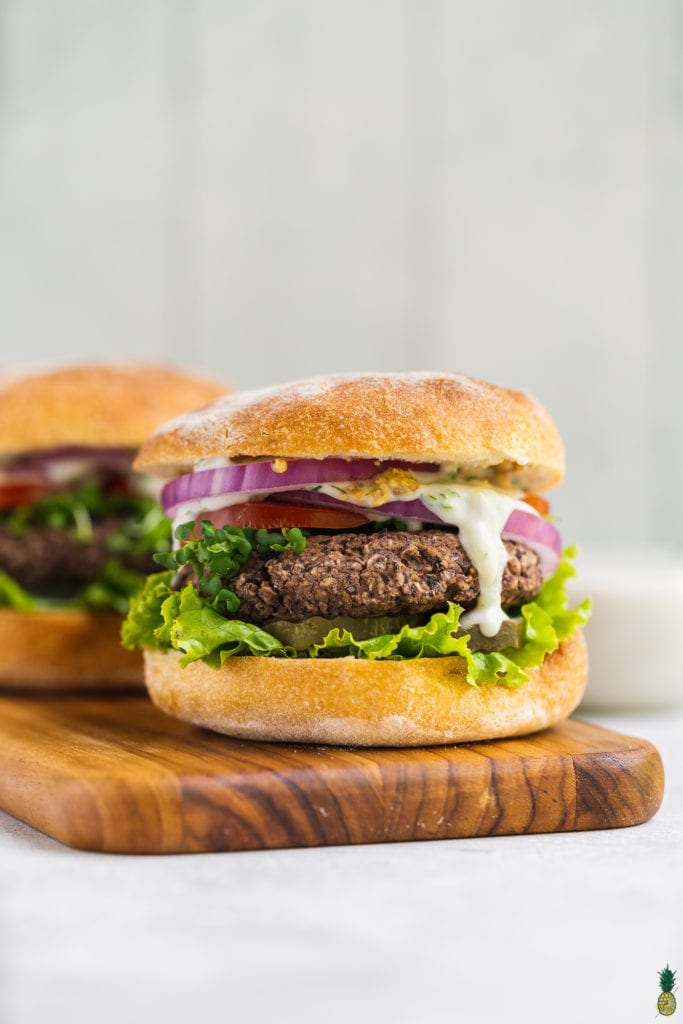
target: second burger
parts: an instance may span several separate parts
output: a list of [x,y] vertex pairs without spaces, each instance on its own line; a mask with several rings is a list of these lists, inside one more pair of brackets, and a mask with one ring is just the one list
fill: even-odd
[[24,689],[104,688],[142,684],[141,656],[120,647],[120,627],[130,599],[153,566],[152,553],[170,547],[170,530],[159,506],[156,485],[130,468],[137,448],[152,429],[169,417],[205,404],[226,391],[216,383],[161,365],[133,364],[87,364],[10,377],[0,387],[0,686]]

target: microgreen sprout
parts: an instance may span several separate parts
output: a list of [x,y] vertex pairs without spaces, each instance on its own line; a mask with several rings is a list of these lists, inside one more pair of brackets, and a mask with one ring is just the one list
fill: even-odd
[[298,554],[304,550],[306,543],[305,534],[298,528],[285,528],[275,531],[231,526],[215,527],[210,520],[204,519],[197,525],[192,521],[176,527],[175,536],[182,546],[170,553],[155,554],[154,558],[157,563],[176,573],[188,565],[196,576],[196,588],[210,606],[223,615],[231,615],[239,608],[240,600],[225,584],[239,573],[253,551],[263,555],[271,551],[280,552],[291,550]]

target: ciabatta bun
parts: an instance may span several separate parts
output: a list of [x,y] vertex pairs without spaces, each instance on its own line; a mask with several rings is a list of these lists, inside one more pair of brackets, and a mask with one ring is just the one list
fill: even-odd
[[0,608],[0,687],[34,691],[57,690],[105,690],[143,686],[143,664],[140,652],[122,649],[120,642],[121,616],[114,614],[93,614],[79,610],[21,611]]
[[116,365],[87,364],[9,378],[0,383],[0,457],[70,445],[101,447],[111,446],[137,448],[159,424],[181,413],[214,400],[227,390],[213,382],[163,365],[137,363]]
[[135,468],[167,477],[187,472],[199,459],[220,456],[234,460],[276,458],[399,458],[412,461],[455,462],[465,471],[479,472],[494,466],[510,470],[521,489],[544,490],[560,482],[564,471],[563,441],[548,413],[528,395],[456,374],[398,373],[314,378],[278,387],[239,393],[221,398],[202,410],[184,415],[158,429],[142,447]]
[[181,669],[178,652],[145,651],[145,679],[152,701],[162,710],[175,717],[226,734],[247,739],[364,746],[414,746],[475,741],[526,734],[543,729],[567,717],[578,705],[586,683],[587,659],[583,634],[579,629],[537,668],[530,670],[530,681],[512,690],[498,684],[475,688],[466,682],[465,661],[458,657],[423,658],[403,661],[368,661],[350,657],[330,659],[285,659],[250,657],[230,657],[219,670],[198,661]]

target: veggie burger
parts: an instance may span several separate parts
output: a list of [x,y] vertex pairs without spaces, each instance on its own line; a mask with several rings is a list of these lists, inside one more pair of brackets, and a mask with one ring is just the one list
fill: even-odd
[[154,568],[153,552],[171,548],[171,529],[158,503],[158,485],[131,471],[135,451],[156,425],[183,411],[214,399],[225,390],[217,385],[164,366],[136,365],[84,365],[4,379],[0,387],[0,685],[34,688],[142,685],[142,657],[120,647],[120,627],[130,599]]
[[328,377],[228,396],[160,427],[142,447],[135,468],[169,478],[161,497],[174,531],[175,550],[155,556],[165,571],[152,575],[132,605],[122,633],[125,645],[145,647],[146,682],[154,703],[175,716],[231,735],[256,739],[397,746],[480,740],[532,732],[564,718],[578,705],[586,680],[586,654],[582,630],[588,607],[567,609],[563,582],[574,573],[540,492],[560,482],[564,466],[563,443],[548,413],[529,396],[455,374],[410,373]]

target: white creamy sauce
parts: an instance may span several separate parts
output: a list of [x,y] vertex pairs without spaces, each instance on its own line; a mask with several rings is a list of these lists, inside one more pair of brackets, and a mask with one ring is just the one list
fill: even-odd
[[47,462],[44,470],[50,482],[60,486],[69,484],[86,476],[93,466],[92,460],[76,457],[74,458],[56,458]]
[[[102,467],[97,457],[65,457],[47,460],[42,469],[49,482],[58,487],[68,487],[93,475],[98,473]],[[126,474],[131,485],[134,493],[148,496],[159,502],[163,483],[160,479],[128,469]],[[124,472],[122,462],[121,471]]]
[[226,468],[236,464],[233,460],[225,456],[210,456],[200,459],[193,465],[191,472],[196,473],[202,471],[211,469]]
[[216,511],[237,504],[242,504],[247,501],[263,499],[268,494],[274,492],[270,491],[261,493],[255,492],[244,493],[236,492],[204,497],[177,504],[173,512],[172,527],[174,539],[174,544],[177,548],[181,542],[175,540],[175,531],[177,527],[191,521],[200,520],[202,513]]
[[533,511],[529,506],[491,488],[463,485],[455,487],[421,487],[420,498],[424,505],[450,525],[458,527],[460,541],[478,575],[480,587],[480,595],[475,607],[461,617],[460,624],[466,628],[477,625],[484,636],[496,636],[507,617],[501,606],[502,579],[507,563],[507,553],[501,536],[504,526],[513,510]]

